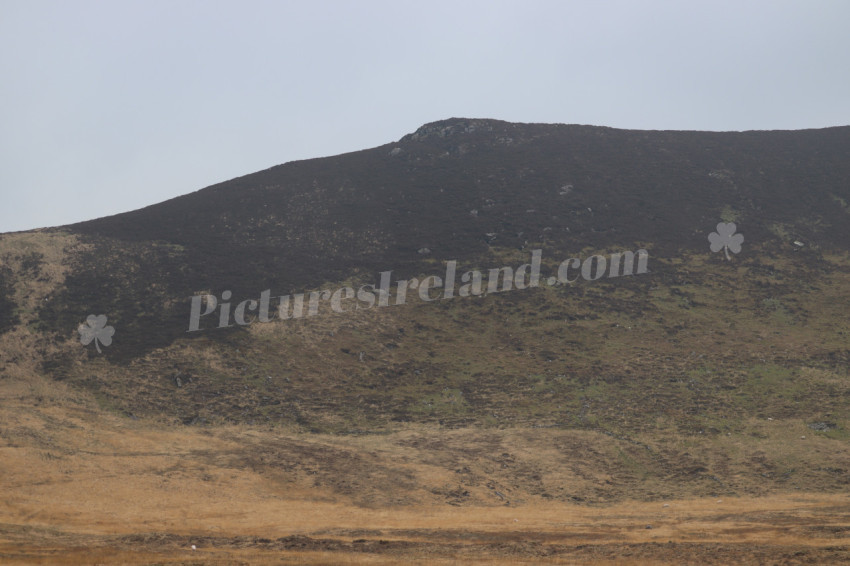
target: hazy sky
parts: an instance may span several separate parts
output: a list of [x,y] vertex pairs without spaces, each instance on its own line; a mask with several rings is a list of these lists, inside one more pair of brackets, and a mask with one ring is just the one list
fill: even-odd
[[850,1],[547,1],[500,2],[310,1],[18,1],[0,1],[0,232],[64,224],[135,209],[287,161],[364,149],[396,140],[424,123],[455,116],[490,118],[524,122],[575,123],[639,129],[731,130],[820,128],[850,123]]

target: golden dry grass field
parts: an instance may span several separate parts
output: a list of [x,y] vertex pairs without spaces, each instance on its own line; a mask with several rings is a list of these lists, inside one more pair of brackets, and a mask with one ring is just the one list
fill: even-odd
[[[829,564],[850,561],[850,496],[846,493],[809,493],[802,489],[772,490],[759,497],[676,497],[675,479],[655,481],[654,488],[670,497],[631,499],[627,493],[604,500],[609,474],[598,461],[613,445],[587,431],[497,430],[447,430],[416,425],[385,435],[341,436],[306,434],[261,427],[180,427],[106,414],[84,395],[56,383],[7,379],[0,383],[0,561],[4,564],[395,564]],[[781,445],[799,432],[790,425],[776,423],[771,442]],[[574,503],[550,500],[541,494],[562,489],[582,496]],[[538,472],[540,482],[510,482],[508,477]],[[498,450],[501,460],[488,457],[485,450]],[[494,467],[513,469],[503,476]]]

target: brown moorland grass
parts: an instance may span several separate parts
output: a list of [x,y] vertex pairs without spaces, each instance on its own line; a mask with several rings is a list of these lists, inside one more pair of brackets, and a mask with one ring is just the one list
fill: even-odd
[[[764,259],[746,266],[705,268],[698,258],[688,258],[692,279],[701,274],[702,286],[659,275],[632,313],[615,302],[641,296],[640,287],[589,285],[566,292],[542,289],[526,303],[514,295],[442,305],[413,304],[357,317],[322,317],[293,324],[255,325],[221,343],[209,337],[156,350],[130,364],[90,355],[73,335],[66,342],[46,340],[34,324],[37,307],[61,285],[60,254],[46,255],[40,277],[14,295],[21,323],[0,338],[0,562],[15,564],[283,564],[477,564],[750,564],[845,563],[850,561],[847,430],[846,312],[835,306],[846,303],[849,257],[829,256],[836,268],[813,282],[788,258]],[[44,371],[38,361],[62,353],[69,361],[66,375]],[[5,243],[0,255],[19,272],[28,260]],[[41,235],[25,244],[47,250]],[[548,332],[525,330],[534,319]],[[178,370],[194,380],[174,384]],[[180,426],[184,414],[202,426]]]
[[[91,400],[6,380],[1,384],[0,469],[0,560],[5,564],[382,564],[571,564],[697,564],[838,563],[850,557],[850,495],[837,489],[814,492],[781,485],[766,490],[761,498],[747,495],[749,469],[742,458],[725,479],[728,484],[721,495],[690,497],[681,477],[643,477],[636,497],[606,484],[611,478],[609,460],[619,447],[615,439],[589,431],[495,430],[443,430],[427,426],[410,426],[388,435],[333,436],[256,427],[181,427],[105,414]],[[750,425],[768,438],[758,440],[769,458],[772,445],[792,452],[801,424],[772,421]],[[729,447],[737,441],[743,454],[750,452],[745,435],[688,441],[690,453],[710,460],[714,443],[727,442],[717,454],[735,454]],[[848,469],[846,455],[830,453],[834,441],[813,436],[805,450],[825,459],[808,465]],[[582,451],[569,460],[559,460],[556,448],[545,449],[545,443]],[[557,483],[568,492],[589,495],[582,503],[558,496]],[[539,486],[557,496],[543,498]],[[40,406],[32,402],[35,394],[43,395]],[[489,452],[503,449],[494,460]]]

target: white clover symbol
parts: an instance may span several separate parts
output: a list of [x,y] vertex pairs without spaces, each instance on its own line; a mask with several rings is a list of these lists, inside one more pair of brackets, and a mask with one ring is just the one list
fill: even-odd
[[99,342],[106,346],[111,345],[113,336],[115,331],[112,326],[106,326],[107,319],[106,315],[89,315],[86,320],[86,324],[79,325],[78,330],[81,344],[86,345],[94,341],[98,353],[102,353]]
[[708,239],[710,242],[710,248],[712,252],[716,252],[723,248],[727,260],[731,259],[729,255],[729,250],[736,254],[741,251],[741,245],[744,240],[744,235],[735,233],[737,228],[735,223],[724,223],[722,222],[717,224],[716,231],[709,234]]

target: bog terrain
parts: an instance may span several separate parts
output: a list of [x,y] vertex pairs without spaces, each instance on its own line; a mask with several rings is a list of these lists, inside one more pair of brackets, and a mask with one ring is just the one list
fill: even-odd
[[[850,560],[850,127],[795,131],[743,132],[626,131],[600,127],[452,119],[425,125],[392,144],[334,157],[287,163],[139,210],[73,225],[0,235],[0,562],[11,564],[494,564],[838,564]],[[443,276],[452,261],[460,274],[529,264],[540,249],[540,284],[466,296],[410,287],[402,305],[395,283]],[[326,292],[315,315],[262,322],[257,307],[265,290],[274,297]],[[393,284],[385,307],[352,298],[336,313],[327,297],[340,288],[376,290],[387,271]],[[646,270],[609,278],[596,260],[645,249]],[[105,315],[115,334],[80,343],[88,315]],[[731,223],[744,242],[712,252],[708,237]],[[573,257],[568,283],[557,283],[559,265]],[[205,313],[191,332],[193,303]],[[240,303],[248,323],[235,319]]]

